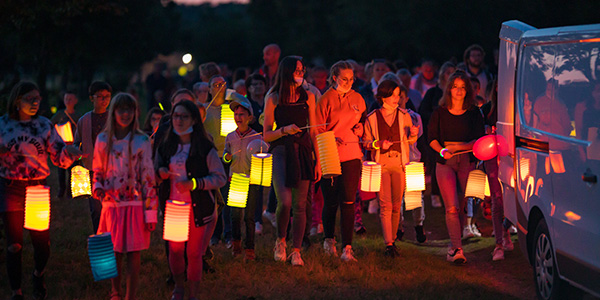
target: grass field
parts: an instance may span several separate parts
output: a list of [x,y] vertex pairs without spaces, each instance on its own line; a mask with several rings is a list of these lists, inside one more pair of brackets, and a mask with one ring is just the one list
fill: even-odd
[[[442,208],[433,209],[427,204],[425,229],[430,232],[426,244],[420,245],[415,242],[411,214],[407,214],[405,241],[398,243],[401,258],[389,259],[383,256],[384,249],[378,219],[375,215],[364,214],[367,235],[355,238],[354,245],[357,263],[346,264],[326,256],[322,250],[321,237],[313,237],[314,245],[303,253],[305,267],[293,267],[289,264],[278,263],[273,260],[274,235],[272,226],[265,222],[264,233],[256,239],[257,262],[247,264],[240,259],[234,259],[222,243],[214,247],[215,257],[211,264],[216,268],[216,273],[203,275],[201,299],[483,299],[531,299],[535,297],[531,268],[516,244],[515,251],[506,253],[504,261],[492,262],[491,258],[494,242],[491,236],[491,223],[484,219],[477,219],[485,238],[471,239],[464,246],[469,262],[463,266],[455,266],[445,261],[448,239]],[[92,276],[86,251],[87,237],[92,232],[87,201],[69,199],[55,200],[52,203],[51,239],[51,255],[46,274],[49,299],[109,299],[110,281],[94,282]],[[151,249],[142,252],[142,266],[138,299],[169,299],[172,288],[166,284],[168,269],[162,238],[162,224],[152,235]],[[27,231],[23,257],[23,287],[26,298],[31,295],[30,275],[33,267],[33,252]],[[0,254],[0,298],[10,298],[5,269],[5,253]],[[56,188],[56,172],[49,179],[49,184]]]

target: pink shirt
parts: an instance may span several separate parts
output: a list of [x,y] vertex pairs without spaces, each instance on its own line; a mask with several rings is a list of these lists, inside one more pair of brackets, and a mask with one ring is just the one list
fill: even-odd
[[366,105],[364,100],[360,94],[351,89],[346,95],[341,95],[334,89],[330,87],[322,96],[317,103],[316,114],[317,124],[323,124],[328,123],[328,125],[318,127],[318,133],[322,133],[328,131],[333,131],[336,137],[346,142],[338,145],[338,151],[341,163],[355,159],[362,159],[363,155],[359,143],[359,138],[352,130],[355,125],[359,123],[366,109]]

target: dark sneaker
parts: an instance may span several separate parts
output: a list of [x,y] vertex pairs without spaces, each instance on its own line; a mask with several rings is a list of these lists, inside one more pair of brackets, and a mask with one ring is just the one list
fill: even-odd
[[203,259],[207,261],[209,261],[213,259],[214,258],[214,254],[213,250],[208,246],[206,251],[204,255],[203,254]]
[[427,238],[424,232],[423,226],[415,226],[416,238],[416,239],[419,243],[423,243],[426,242]]
[[208,263],[207,261],[203,259],[203,272],[206,273],[215,273],[215,269],[209,264]]
[[47,292],[44,282],[44,277],[43,275],[39,277],[32,274],[33,297],[33,298],[37,300],[42,300],[46,298]]
[[175,283],[173,275],[170,275],[166,280],[167,285],[174,285]]
[[397,255],[398,254],[397,251],[393,245],[388,245],[390,246],[386,246],[386,249],[384,253],[384,256],[391,258],[395,258]]
[[366,234],[366,228],[364,226],[360,226],[360,227],[355,229],[355,233],[358,235],[362,235]]
[[464,255],[462,248],[458,248],[454,249],[449,249],[447,253],[447,261],[452,262],[456,264],[463,264],[467,262],[467,260],[465,256]]
[[233,257],[236,257],[242,254],[242,250],[243,250],[241,245],[241,241],[239,240],[233,240],[232,243],[232,253]]
[[402,241],[404,233],[404,231],[402,230],[398,230],[396,236],[396,241]]

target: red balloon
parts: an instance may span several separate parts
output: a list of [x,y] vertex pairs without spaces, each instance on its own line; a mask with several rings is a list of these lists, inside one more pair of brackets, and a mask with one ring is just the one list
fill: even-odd
[[499,156],[504,156],[508,155],[509,151],[508,148],[508,144],[506,140],[503,136],[499,135],[496,135],[496,139],[497,151]]
[[480,160],[489,160],[497,156],[498,150],[496,144],[496,135],[487,135],[478,139],[475,143],[473,147],[473,154]]

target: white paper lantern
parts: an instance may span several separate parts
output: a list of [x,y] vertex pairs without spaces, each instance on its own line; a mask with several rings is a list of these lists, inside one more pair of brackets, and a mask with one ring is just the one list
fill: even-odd
[[250,176],[240,173],[233,173],[232,178],[230,184],[229,192],[227,205],[231,207],[244,208],[246,207],[246,204],[248,195],[250,180]]
[[381,187],[382,168],[380,164],[376,162],[370,161],[366,161],[362,163],[361,186],[361,190],[367,192],[379,192]]
[[485,199],[485,187],[487,180],[487,175],[482,171],[477,169],[470,172],[468,178],[467,185],[465,193],[465,197],[473,197],[481,199]]
[[406,212],[417,208],[422,207],[422,191],[407,191],[404,196],[405,208]]
[[183,201],[169,200],[166,204],[164,223],[163,239],[168,241],[177,242],[187,242],[189,235],[189,221],[191,205]]
[[316,136],[319,151],[319,155],[323,178],[329,178],[341,175],[341,166],[336,142],[334,133],[331,131],[327,131]]
[[35,186],[30,186],[26,187],[25,212],[24,228],[31,230],[40,231],[49,230],[50,212],[50,190],[49,186],[37,185]]
[[265,186],[267,187],[271,186],[272,172],[273,159],[272,154],[266,153],[259,153],[257,154],[253,154],[251,160],[250,180],[250,184],[257,185]]
[[411,162],[408,164],[406,164],[406,172],[405,176],[406,180],[406,192],[423,191],[425,190],[425,180],[424,167],[424,163],[420,162]]

